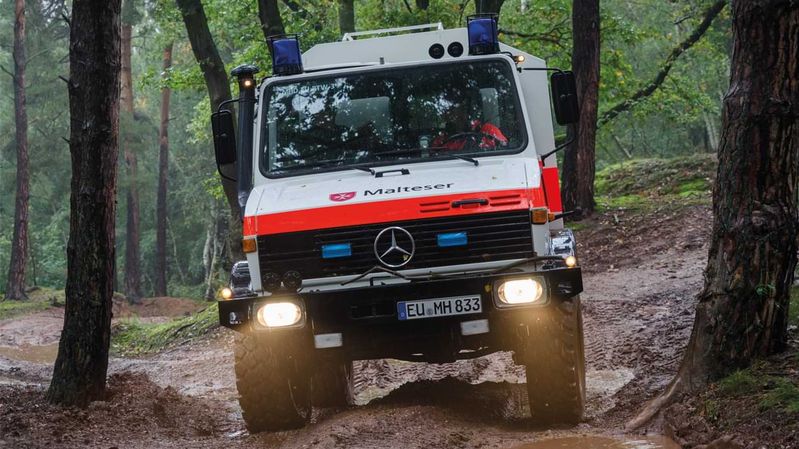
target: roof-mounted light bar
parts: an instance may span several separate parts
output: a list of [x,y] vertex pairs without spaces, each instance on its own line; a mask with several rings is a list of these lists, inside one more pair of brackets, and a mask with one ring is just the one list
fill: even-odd
[[476,15],[471,15],[467,17],[467,26],[469,46],[469,55],[481,55],[499,53],[498,28],[498,14],[478,14]]
[[280,76],[298,74],[303,72],[303,67],[298,35],[294,34],[273,35],[267,38],[267,43],[272,54],[273,66],[273,74]]

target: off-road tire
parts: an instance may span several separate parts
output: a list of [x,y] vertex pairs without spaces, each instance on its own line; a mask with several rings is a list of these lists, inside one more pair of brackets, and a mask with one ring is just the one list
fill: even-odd
[[353,362],[349,361],[333,360],[323,361],[314,364],[314,372],[312,380],[312,402],[314,406],[327,407],[345,407],[353,404]]
[[288,344],[270,345],[265,336],[256,334],[239,334],[236,339],[235,352],[235,363],[236,381],[239,394],[239,401],[246,427],[250,433],[294,429],[303,427],[310,418],[311,411],[309,370],[295,355],[302,354],[301,349]]
[[585,401],[585,366],[581,306],[579,295],[541,310],[532,326],[529,326],[529,335],[524,345],[528,395],[533,421],[537,424],[549,425],[556,424],[577,424],[582,420]]

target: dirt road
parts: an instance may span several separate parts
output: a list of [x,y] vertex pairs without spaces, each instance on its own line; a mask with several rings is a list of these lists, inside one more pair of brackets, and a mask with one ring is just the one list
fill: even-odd
[[[83,411],[64,411],[43,403],[40,391],[47,385],[62,318],[58,309],[0,322],[0,432],[0,447],[243,447],[295,448],[318,447],[399,448],[546,448],[557,447],[608,448],[671,448],[668,442],[656,439],[617,443],[596,436],[620,439],[622,424],[644,400],[663,388],[673,374],[690,331],[694,298],[700,287],[706,252],[703,246],[707,209],[697,206],[657,224],[671,230],[664,239],[650,223],[625,222],[624,217],[601,217],[579,239],[592,242],[581,259],[585,268],[584,309],[588,398],[586,422],[572,429],[539,429],[527,419],[524,370],[512,364],[508,353],[445,365],[428,365],[386,360],[363,362],[356,367],[356,397],[360,405],[342,410],[317,410],[312,423],[303,430],[251,436],[244,430],[237,403],[232,360],[232,334],[223,329],[204,339],[146,358],[114,358],[111,362],[110,400]],[[611,257],[602,249],[620,239],[625,250]],[[539,441],[555,438],[575,438],[557,446]]]

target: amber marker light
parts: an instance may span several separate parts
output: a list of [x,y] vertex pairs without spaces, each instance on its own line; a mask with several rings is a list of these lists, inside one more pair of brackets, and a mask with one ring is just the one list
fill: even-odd
[[539,209],[533,209],[531,213],[531,219],[533,224],[547,224],[549,217],[549,212],[547,208],[541,208]]
[[252,253],[257,251],[257,246],[256,239],[254,238],[245,238],[243,239],[242,240],[242,251],[245,253]]

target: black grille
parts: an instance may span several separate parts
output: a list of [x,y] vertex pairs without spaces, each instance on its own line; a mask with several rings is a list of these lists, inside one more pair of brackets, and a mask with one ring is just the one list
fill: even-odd
[[[292,270],[300,271],[303,279],[360,274],[378,264],[373,248],[374,240],[379,232],[389,226],[399,226],[410,232],[416,241],[416,252],[413,259],[401,270],[525,258],[534,256],[529,210],[478,214],[337,228],[262,236],[258,237],[258,245],[261,273],[274,272],[280,274]],[[322,259],[322,244],[351,243],[352,256],[338,259]],[[458,247],[438,247],[437,234],[466,231],[469,245]]]

